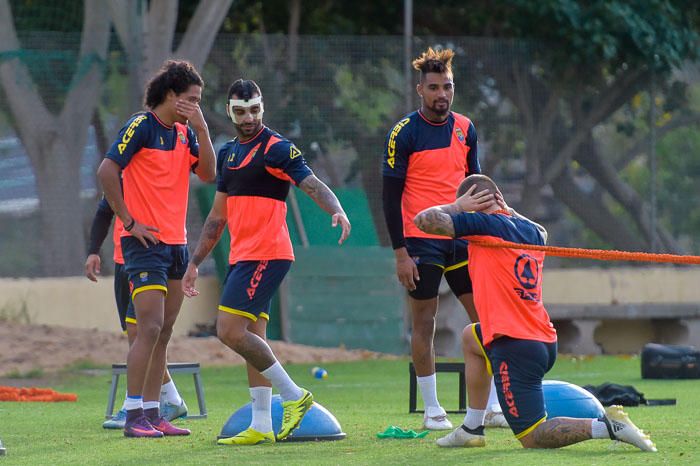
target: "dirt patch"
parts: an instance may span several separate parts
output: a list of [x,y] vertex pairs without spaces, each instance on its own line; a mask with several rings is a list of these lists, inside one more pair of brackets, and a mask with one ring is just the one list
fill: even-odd
[[[87,363],[106,365],[125,361],[128,344],[125,335],[88,329],[74,329],[62,327],[0,322],[0,375],[26,375],[56,372],[67,367]],[[231,365],[244,364],[243,359],[224,345],[215,337],[173,337],[169,346],[168,353],[171,362],[199,362],[202,366]],[[320,348],[274,341],[270,344],[281,363],[303,363],[364,360],[392,357],[384,354],[363,350],[349,350],[341,348]]]

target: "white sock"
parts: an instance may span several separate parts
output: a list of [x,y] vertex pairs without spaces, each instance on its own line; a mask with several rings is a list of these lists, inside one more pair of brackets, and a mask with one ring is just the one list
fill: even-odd
[[467,408],[467,411],[463,422],[464,426],[470,429],[475,429],[479,427],[484,425],[485,413],[487,412],[484,410],[480,410],[471,408]]
[[249,389],[251,397],[252,417],[250,427],[258,431],[258,432],[267,433],[272,431],[271,408],[272,387],[259,386],[257,387],[250,387]]
[[300,387],[296,385],[278,361],[276,361],[273,365],[261,372],[262,375],[271,381],[272,385],[279,390],[281,396],[284,401],[296,400],[301,398],[303,392]]
[[143,400],[142,396],[127,396],[127,398],[125,401],[124,406],[127,411],[143,408]]
[[144,401],[143,404],[143,408],[144,410],[151,409],[159,408],[160,404],[160,402],[158,401]]
[[490,411],[495,412],[502,412],[498,398],[497,389],[493,378],[491,378],[491,386],[489,394],[489,398],[487,403],[487,407]]
[[606,425],[604,422],[594,419],[593,418],[591,426],[592,438],[595,439],[609,439],[610,435]]
[[423,400],[425,413],[427,413],[430,408],[441,408],[437,398],[436,383],[436,374],[434,373],[428,376],[417,377],[417,382],[420,389]]
[[121,410],[125,410],[127,409],[126,406],[128,395],[125,391],[125,395]]
[[168,403],[178,406],[182,404],[182,399],[172,379],[170,381],[162,385],[161,390],[161,398]]

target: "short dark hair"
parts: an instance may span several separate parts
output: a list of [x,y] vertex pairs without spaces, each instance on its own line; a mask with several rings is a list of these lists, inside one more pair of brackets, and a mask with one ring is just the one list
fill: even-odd
[[183,93],[192,85],[203,87],[204,83],[200,75],[192,64],[186,61],[167,60],[147,84],[145,93],[144,104],[147,108],[154,108],[161,104],[165,99],[168,92],[172,90],[176,95]]
[[256,94],[260,95],[262,98],[262,94],[259,86],[255,81],[251,80],[237,79],[229,88],[228,93],[227,100],[230,100],[234,95],[238,97],[243,100],[249,100]]
[[424,80],[425,74],[433,72],[441,74],[446,73],[451,76],[452,72],[451,64],[455,53],[452,49],[440,49],[436,50],[431,47],[429,47],[421,56],[413,60],[412,64],[415,70],[420,71],[420,82]]
[[474,192],[480,192],[484,190],[488,190],[490,194],[496,194],[499,190],[495,182],[488,176],[481,174],[475,174],[469,176],[462,181],[458,188],[456,198],[460,197],[466,193],[473,185],[477,186]]

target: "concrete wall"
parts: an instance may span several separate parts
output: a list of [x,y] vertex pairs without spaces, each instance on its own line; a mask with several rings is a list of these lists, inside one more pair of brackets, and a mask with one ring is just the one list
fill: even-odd
[[[625,305],[659,305],[658,309],[680,305],[693,309],[700,308],[700,267],[656,267],[649,268],[575,269],[549,269],[545,271],[543,289],[544,301],[554,317],[563,318],[562,309],[569,312],[578,305],[581,309],[616,309]],[[0,279],[0,318],[28,321],[32,323],[96,329],[111,331],[119,331],[113,298],[112,277],[102,277],[97,284],[82,277],[35,280],[25,279]],[[656,336],[652,330],[659,326],[648,318],[622,321],[604,320],[598,315],[593,337],[604,352],[621,352],[630,351]],[[175,327],[176,335],[184,335],[198,323],[211,323],[215,317],[219,295],[218,281],[213,277],[204,277],[197,280],[201,295],[194,299],[186,299]],[[440,354],[460,356],[459,339],[467,317],[458,301],[451,298],[446,287],[441,300],[436,346]],[[616,338],[616,329],[623,325],[628,334],[623,343],[607,341]],[[566,336],[569,330],[574,334],[581,329],[568,329],[560,327],[560,338]],[[669,335],[667,341],[682,343]],[[673,321],[668,331],[675,334]],[[695,328],[685,330],[696,335]],[[608,319],[615,319],[616,315],[610,315]]]
[[700,267],[670,267],[593,269],[548,269],[544,266],[543,299],[546,306],[550,304],[628,304],[633,303],[654,304],[658,303],[675,304],[700,304]]
[[[42,324],[82,328],[91,328],[108,331],[120,331],[114,298],[113,277],[101,277],[96,284],[83,277],[67,277],[69,278],[31,279],[0,279],[0,318]],[[214,277],[202,277],[196,282],[201,295],[191,300],[186,297],[174,329],[175,335],[185,335],[199,323],[211,323],[216,316],[219,294],[218,280]]]

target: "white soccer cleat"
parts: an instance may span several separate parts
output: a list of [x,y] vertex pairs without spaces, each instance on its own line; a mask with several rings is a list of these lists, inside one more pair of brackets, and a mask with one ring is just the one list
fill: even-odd
[[498,410],[493,410],[489,407],[486,411],[484,422],[484,427],[497,428],[509,428],[509,425],[502,411]]
[[436,440],[436,444],[441,447],[449,448],[456,447],[463,447],[467,448],[474,447],[484,447],[486,443],[484,435],[477,435],[469,433],[462,426],[458,426],[454,431],[443,437]]
[[427,408],[424,414],[424,428],[430,430],[448,430],[453,428],[452,424],[447,417],[445,410],[441,407],[437,408]]
[[613,405],[605,408],[605,413],[604,420],[613,439],[633,445],[644,451],[655,452],[657,451],[656,447],[647,434],[633,424],[628,415],[623,411],[623,407],[619,405]]

